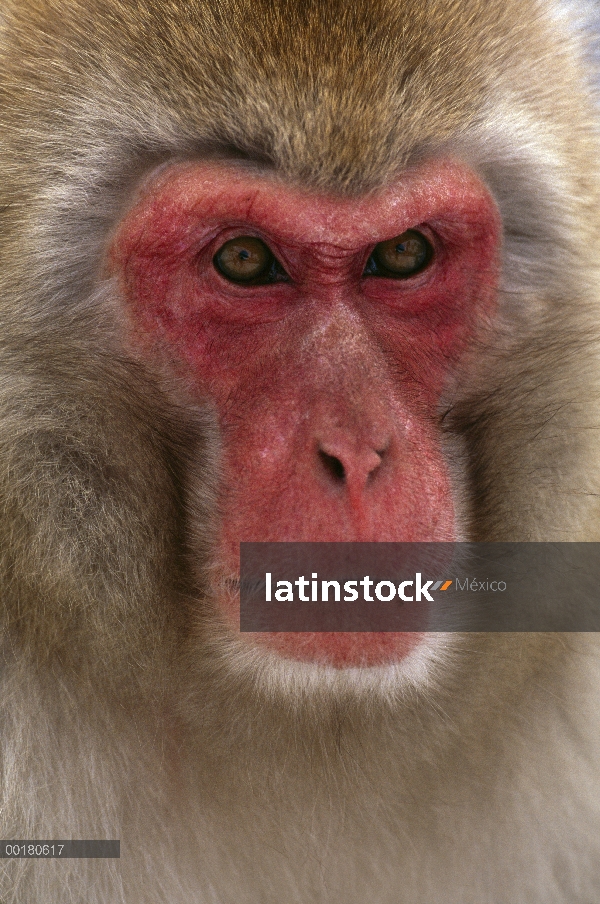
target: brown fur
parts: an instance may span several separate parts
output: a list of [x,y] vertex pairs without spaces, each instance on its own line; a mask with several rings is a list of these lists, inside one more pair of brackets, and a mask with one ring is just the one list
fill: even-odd
[[443,638],[409,674],[392,667],[361,674],[272,661],[234,643],[212,616],[208,578],[220,447],[211,411],[195,410],[184,393],[130,359],[122,343],[122,301],[103,273],[104,249],[142,177],[162,161],[210,156],[246,159],[290,182],[332,193],[357,194],[377,190],[421,157],[450,152],[468,161],[488,182],[504,218],[504,255],[500,322],[473,385],[454,387],[444,422],[465,490],[465,532],[475,539],[599,540],[598,398],[600,146],[582,39],[542,1],[446,0],[410,4],[399,0],[225,0],[220,1],[5,0],[0,48],[0,218],[0,577],[3,633],[0,834],[4,838],[122,838],[121,861],[0,861],[1,904],[272,904],[359,904],[590,904],[600,898],[600,819],[597,655],[593,638],[524,635]]

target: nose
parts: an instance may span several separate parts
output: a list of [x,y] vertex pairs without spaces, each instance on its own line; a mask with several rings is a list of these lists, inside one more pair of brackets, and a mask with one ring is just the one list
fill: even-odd
[[322,472],[330,483],[334,485],[347,487],[351,494],[363,492],[372,481],[376,478],[384,463],[389,447],[389,439],[374,443],[359,443],[355,437],[345,436],[339,436],[318,442],[318,456]]

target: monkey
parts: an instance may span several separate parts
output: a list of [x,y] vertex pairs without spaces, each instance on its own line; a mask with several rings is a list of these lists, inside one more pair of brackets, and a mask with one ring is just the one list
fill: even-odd
[[4,0],[0,28],[0,322],[1,839],[119,839],[119,858],[3,858],[0,862],[2,904],[293,904],[592,904],[600,899],[599,656],[593,633],[240,632],[239,551],[241,542],[599,541],[600,537],[599,403],[600,149],[589,33],[575,10],[552,0],[307,1]]

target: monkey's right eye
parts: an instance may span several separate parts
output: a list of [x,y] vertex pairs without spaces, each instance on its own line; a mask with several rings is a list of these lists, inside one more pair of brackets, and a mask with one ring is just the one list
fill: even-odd
[[250,284],[266,284],[287,279],[287,275],[266,244],[260,239],[253,236],[241,236],[228,241],[218,250],[213,259],[213,263],[217,271],[228,280],[235,283]]

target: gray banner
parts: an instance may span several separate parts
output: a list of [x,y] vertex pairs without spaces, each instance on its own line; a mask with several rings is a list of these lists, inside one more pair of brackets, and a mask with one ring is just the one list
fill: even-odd
[[120,840],[9,840],[0,842],[0,859],[59,859],[82,858],[120,858]]
[[247,632],[304,632],[539,631],[600,631],[600,543],[241,543],[240,630]]

